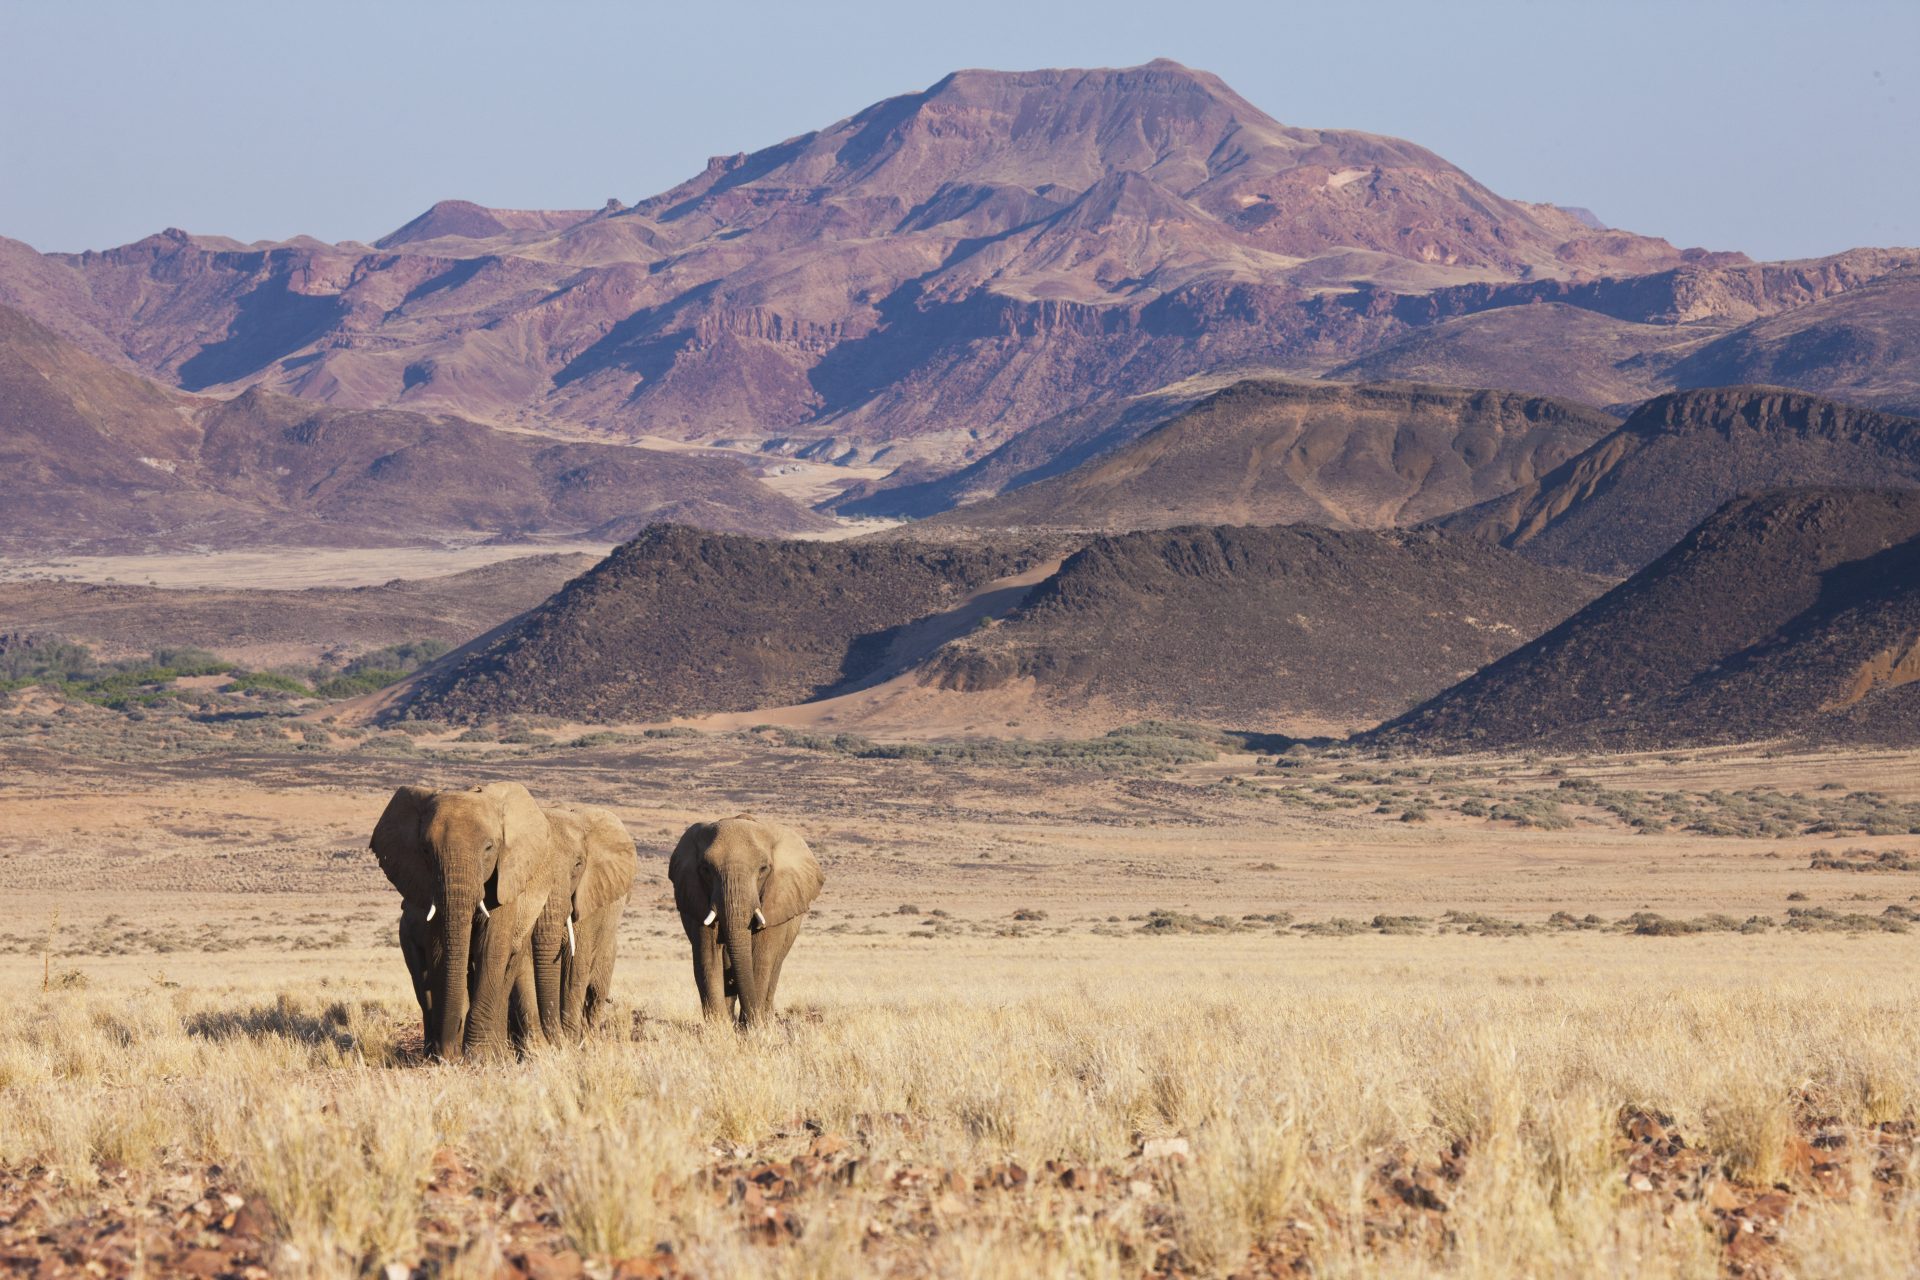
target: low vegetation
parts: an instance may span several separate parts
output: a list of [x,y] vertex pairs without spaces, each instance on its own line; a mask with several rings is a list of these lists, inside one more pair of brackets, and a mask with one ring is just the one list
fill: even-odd
[[[251,671],[206,650],[195,648],[157,648],[144,658],[101,661],[88,646],[57,637],[17,636],[0,638],[0,693],[37,687],[64,699],[123,711],[179,701],[218,711],[217,695],[262,694],[328,700],[351,698],[394,683],[449,650],[442,641],[426,640],[389,646],[353,658],[340,665],[325,665],[299,670]],[[218,685],[185,688],[178,682],[212,676],[230,677]]]
[[957,1275],[1468,1274],[1898,1274],[1917,1263],[1913,1123],[1920,1106],[1920,1042],[1905,992],[1842,970],[1764,984],[1678,983],[1631,967],[1604,984],[1432,970],[1427,977],[1363,980],[1350,970],[1271,973],[1257,1002],[1154,969],[1135,970],[1124,993],[1087,985],[1070,1005],[1023,986],[982,1000],[913,994],[924,972],[895,963],[892,978],[858,985],[847,970],[767,1030],[746,1037],[643,1004],[587,1047],[491,1068],[424,1066],[408,1004],[370,987],[299,988],[273,998],[226,989],[83,990],[14,1001],[0,1020],[0,1173],[36,1196],[0,1228],[0,1248],[40,1236],[112,1273],[137,1249],[161,1272],[208,1264],[340,1277],[422,1265],[435,1275],[491,1274],[504,1264],[570,1274],[582,1259],[625,1275]]

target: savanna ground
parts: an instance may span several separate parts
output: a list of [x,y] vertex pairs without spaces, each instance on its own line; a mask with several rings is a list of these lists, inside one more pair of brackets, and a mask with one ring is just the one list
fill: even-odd
[[[0,748],[0,1266],[27,1275],[1210,1275],[1878,1275],[1920,1268],[1913,1123],[1920,1114],[1920,754],[1711,752],[1601,759],[1411,760],[1336,750],[1260,754],[1234,738],[1159,726],[1082,743],[893,748],[778,729],[593,735],[536,723],[497,733],[343,731],[265,711],[188,721],[161,706],[115,711],[26,689],[11,694]],[[615,1013],[591,1043],[486,1067],[426,1065],[394,935],[397,903],[363,846],[387,793],[399,782],[465,784],[504,777],[622,814],[645,855],[625,926]],[[691,818],[748,810],[791,821],[814,841],[829,882],[788,965],[777,1024],[747,1036],[700,1026],[663,869],[673,838]]]

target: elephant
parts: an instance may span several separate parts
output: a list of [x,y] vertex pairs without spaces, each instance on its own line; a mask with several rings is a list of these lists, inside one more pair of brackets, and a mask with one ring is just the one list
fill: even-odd
[[692,950],[694,976],[705,1018],[718,1021],[734,1016],[730,998],[737,995],[737,1018],[742,1027],[758,1025],[769,1018],[783,963],[823,882],[822,870],[803,838],[789,828],[744,814],[688,827],[670,857],[669,872],[677,907]]
[[548,1038],[580,1039],[596,1022],[606,1007],[616,955],[619,925],[637,869],[637,853],[634,840],[617,817],[606,809],[589,806],[554,806],[547,811],[559,844],[574,851],[570,861],[571,931],[561,962],[559,1026],[548,1028]]
[[[395,790],[370,839],[370,846],[391,883],[402,894],[401,943],[421,1006],[427,1052],[452,1062],[467,1054],[494,1055],[505,1049],[515,986],[524,953],[532,956],[531,986],[539,1010],[550,1010],[557,1027],[560,1004],[559,952],[564,948],[568,909],[548,910],[551,899],[567,899],[566,881],[548,816],[518,783],[495,783],[465,791],[403,786]],[[516,1038],[531,1038],[541,1021],[523,1013],[516,1021]]]

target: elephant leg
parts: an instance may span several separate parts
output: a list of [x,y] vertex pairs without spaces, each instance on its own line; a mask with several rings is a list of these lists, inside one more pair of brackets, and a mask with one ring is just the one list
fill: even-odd
[[759,931],[755,939],[754,964],[769,1017],[773,1010],[773,1001],[785,957],[797,937],[803,916],[798,916],[781,924]]
[[545,1043],[547,1039],[539,1013],[535,976],[529,957],[523,952],[515,966],[515,977],[509,1009],[509,1033],[515,1048],[523,1050],[533,1044]]
[[617,950],[620,907],[614,906],[603,911],[591,930],[592,943],[590,953],[583,952],[582,959],[586,961],[578,1012],[581,1034],[597,1023],[608,1001]]
[[399,930],[399,940],[422,1016],[423,1042],[430,1046],[438,1042],[439,1020],[433,1007],[433,986],[430,930],[423,918],[412,912],[403,910]]
[[704,1015],[709,1020],[730,1018],[724,954],[720,946],[717,926],[705,926],[700,920],[683,916],[683,925],[690,941],[695,982]]
[[[467,1055],[500,1056],[508,1049],[509,1015],[514,993],[521,976],[516,966],[521,962],[544,901],[537,904],[527,904],[522,898],[494,909],[490,917],[481,922],[475,940],[476,961],[472,973],[470,1007],[465,1027],[464,1046]],[[537,1007],[531,1009],[533,1027],[538,1027]]]

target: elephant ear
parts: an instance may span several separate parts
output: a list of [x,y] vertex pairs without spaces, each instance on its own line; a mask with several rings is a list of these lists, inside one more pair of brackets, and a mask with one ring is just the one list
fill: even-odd
[[628,895],[637,868],[637,853],[634,840],[617,817],[604,809],[586,809],[581,814],[588,824],[585,838],[586,865],[573,896],[574,918],[583,920]]
[[503,904],[514,900],[536,880],[546,866],[552,837],[548,819],[523,785],[504,781],[476,789],[491,799],[500,811],[502,826],[502,846],[498,852],[495,890],[498,901]]
[[783,924],[808,910],[824,883],[823,872],[807,844],[798,834],[783,827],[774,827],[775,841],[770,857],[771,869],[761,895],[761,912],[768,928]]
[[405,901],[423,905],[435,902],[437,878],[424,838],[424,825],[437,793],[419,786],[401,786],[394,792],[373,831],[369,844],[386,876]]
[[674,889],[676,906],[683,915],[704,917],[712,905],[698,871],[700,858],[717,833],[717,823],[695,823],[684,832],[672,853],[669,861],[668,874]]

